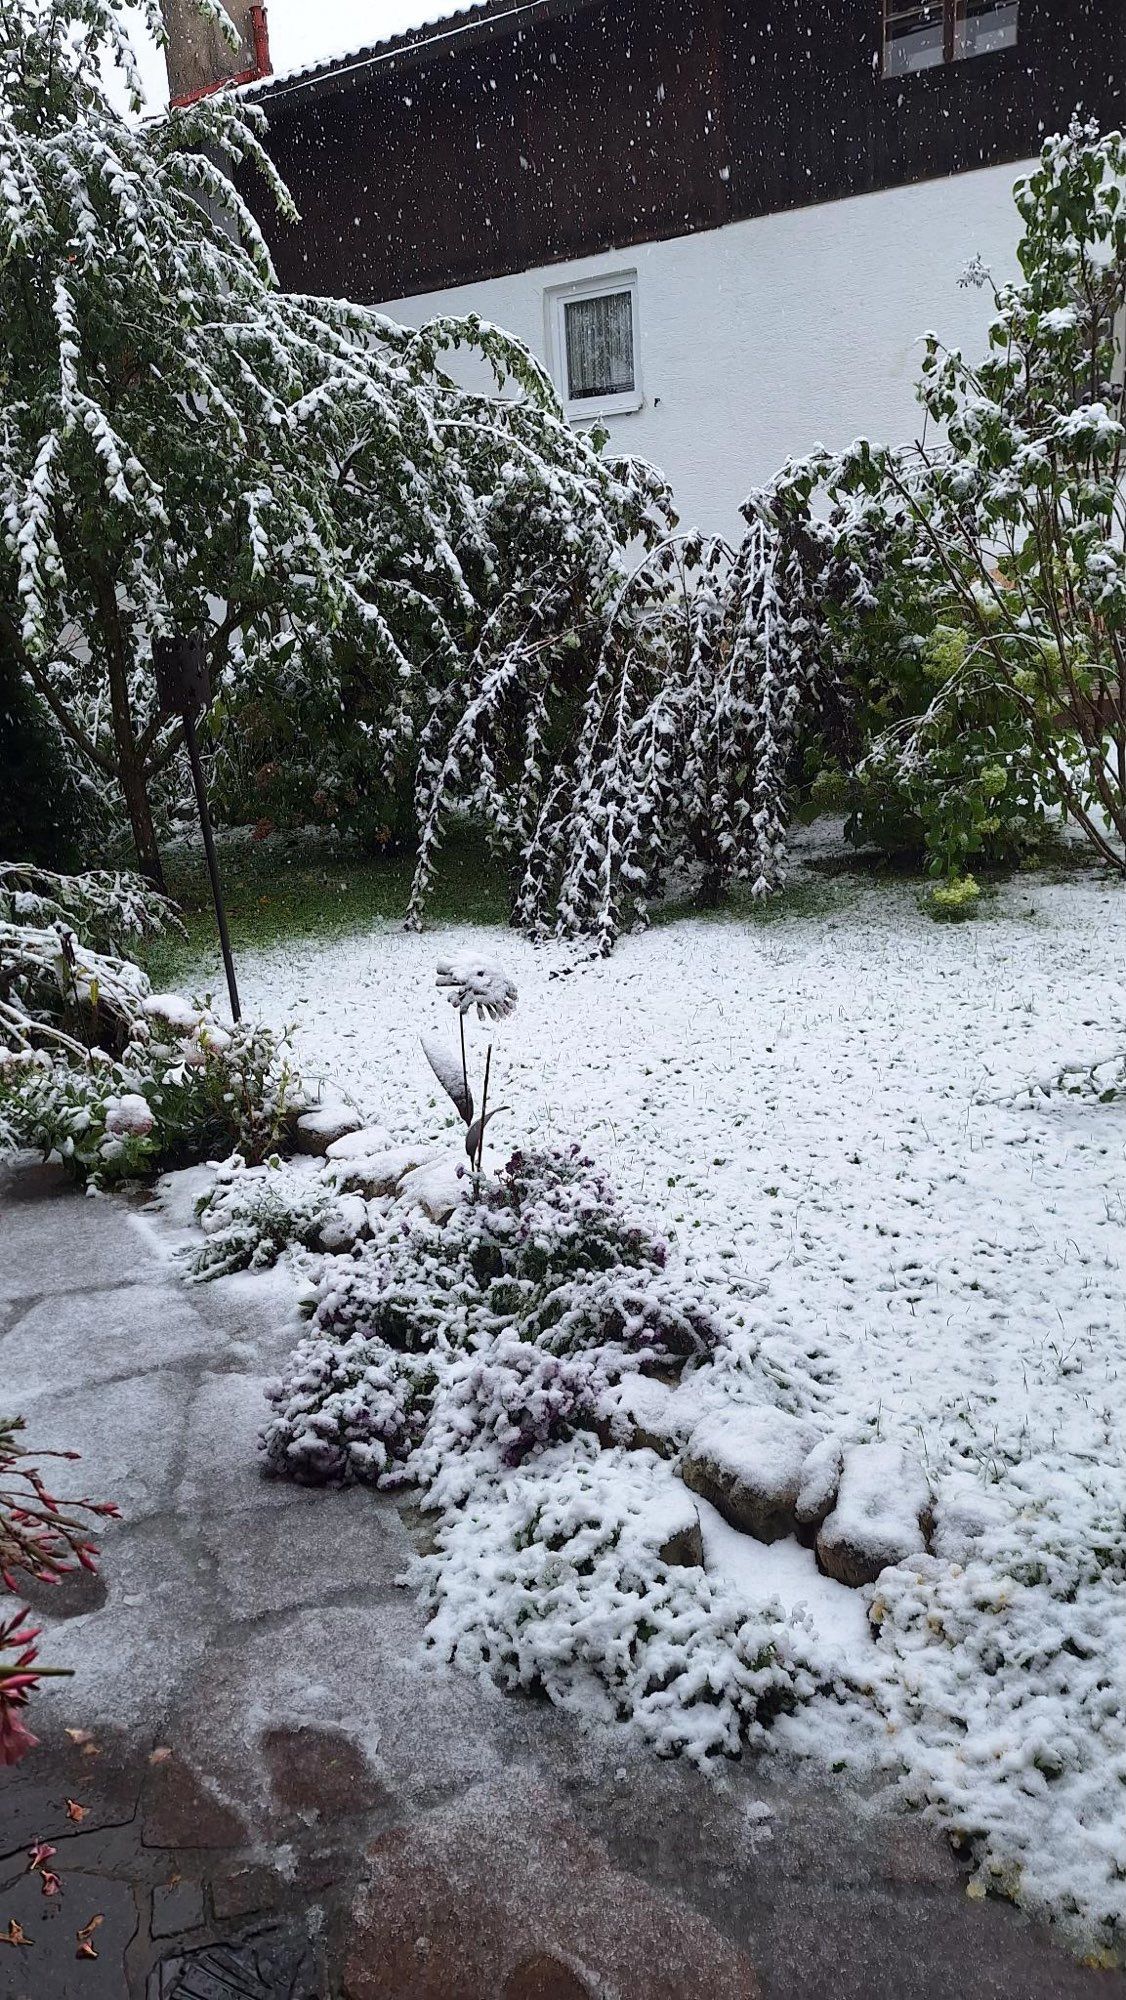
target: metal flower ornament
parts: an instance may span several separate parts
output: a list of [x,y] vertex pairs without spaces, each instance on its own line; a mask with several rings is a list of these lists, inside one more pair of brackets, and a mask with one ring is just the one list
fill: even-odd
[[493,1049],[491,1037],[486,1050],[478,1115],[469,1081],[466,1024],[467,1018],[475,1008],[479,1022],[497,1023],[511,1017],[517,1003],[517,986],[498,965],[477,958],[438,964],[436,982],[458,1013],[460,1056],[435,1039],[423,1036],[421,1044],[432,1069],[466,1125],[466,1151],[475,1173],[481,1173],[485,1130],[491,1119],[508,1106],[487,1108]]

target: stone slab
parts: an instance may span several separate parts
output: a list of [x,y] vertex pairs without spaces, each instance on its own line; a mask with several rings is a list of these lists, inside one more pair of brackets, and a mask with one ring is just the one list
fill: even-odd
[[29,1299],[75,1292],[86,1293],[152,1277],[153,1255],[122,1204],[109,1197],[87,1196],[59,1175],[30,1173],[7,1175],[0,1189],[0,1300]]
[[343,1974],[344,2000],[493,2000],[496,1994],[573,2000],[574,1995],[644,1996],[650,2000],[756,2000],[761,1990],[752,1960],[682,1900],[617,1869],[557,1800],[540,1786],[481,1788],[412,1824],[396,1827],[368,1849],[365,1882],[356,1901]]
[[19,1404],[54,1392],[60,1383],[79,1388],[143,1374],[155,1368],[176,1367],[205,1360],[220,1342],[198,1314],[182,1285],[140,1284],[43,1300],[22,1315],[0,1341],[0,1376]]
[[206,1523],[251,1508],[263,1508],[273,1514],[307,1496],[307,1491],[286,1480],[265,1477],[258,1449],[258,1435],[269,1413],[264,1394],[266,1374],[232,1371],[207,1373],[193,1390],[184,1427],[175,1500],[176,1511],[202,1529]]
[[162,1370],[74,1391],[60,1384],[52,1391],[22,1401],[29,1444],[42,1449],[79,1450],[79,1462],[58,1467],[60,1494],[87,1494],[95,1500],[115,1502],[127,1522],[138,1522],[159,1511],[170,1501],[189,1397],[189,1382],[178,1370]]
[[281,1508],[259,1505],[214,1517],[202,1522],[202,1543],[216,1559],[218,1578],[232,1617],[242,1619],[310,1604],[319,1604],[334,1596],[356,1592],[367,1601],[396,1590],[396,1581],[414,1552],[394,1503],[359,1487],[341,1490],[292,1489],[294,1502]]
[[196,1881],[182,1879],[154,1887],[152,1898],[151,1927],[153,1936],[161,1938],[175,1937],[199,1928],[204,1920],[204,1902],[202,1886]]

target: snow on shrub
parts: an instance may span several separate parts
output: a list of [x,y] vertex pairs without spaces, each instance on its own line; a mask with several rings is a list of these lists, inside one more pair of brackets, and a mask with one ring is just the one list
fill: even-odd
[[269,1469],[309,1484],[395,1484],[405,1479],[407,1462],[425,1430],[436,1373],[428,1357],[406,1354],[356,1333],[338,1343],[315,1335],[300,1342],[282,1379],[266,1391],[275,1412],[262,1431],[262,1451]]
[[[514,677],[544,648],[559,654],[615,589],[633,536],[651,537],[672,502],[652,470],[602,456],[593,437],[568,423],[547,372],[523,343],[473,314],[402,328],[372,307],[280,291],[252,203],[261,197],[294,222],[297,214],[264,147],[265,111],[225,90],[143,120],[129,33],[139,14],[110,0],[6,0],[0,46],[0,322],[4,323],[5,417],[0,433],[0,589],[7,654],[53,716],[78,768],[120,791],[142,866],[159,869],[153,795],[176,774],[182,729],[159,710],[150,647],[155,634],[200,629],[217,700],[208,717],[216,804],[246,821],[268,815],[350,827],[372,846],[412,833],[409,799],[420,730],[467,657]],[[469,348],[490,379],[480,392],[456,384],[446,357]],[[144,25],[164,37],[157,0],[143,0]]]
[[[610,1183],[574,1148],[568,1153],[516,1154],[495,1181],[477,1177],[471,1194],[442,1224],[400,1203],[369,1204],[369,1235],[349,1253],[323,1259],[312,1290],[313,1323],[283,1375],[267,1392],[272,1410],[261,1437],[269,1469],[311,1483],[415,1484],[440,1518],[436,1556],[418,1572],[431,1613],[430,1643],[450,1660],[508,1685],[540,1686],[562,1703],[628,1715],[659,1748],[703,1758],[760,1733],[770,1714],[807,1696],[815,1684],[794,1632],[778,1617],[756,1612],[698,1568],[676,1568],[660,1554],[672,1476],[645,1455],[599,1450],[591,1429],[608,1385],[643,1368],[681,1369],[726,1348],[731,1366],[756,1366],[753,1344],[725,1296],[674,1257],[666,1240],[624,1207]],[[250,1221],[245,1205],[226,1227],[232,1240]],[[238,1172],[227,1189],[244,1190],[253,1177]]]
[[543,1690],[558,1705],[609,1719],[627,1719],[662,1754],[684,1753],[698,1763],[762,1740],[772,1717],[814,1694],[818,1683],[806,1662],[800,1632],[768,1610],[749,1612],[741,1593],[699,1569],[670,1563],[660,1554],[652,1524],[667,1493],[669,1473],[652,1454],[605,1451],[586,1441],[546,1453],[518,1477],[480,1482],[438,1528],[436,1552],[417,1566],[431,1618],[427,1642],[442,1658],[505,1687]]
[[881,1652],[896,1668],[879,1681],[881,1704],[906,1767],[902,1792],[972,1851],[976,1866],[973,1893],[1001,1893],[1065,1929],[1089,1951],[1093,1934],[1112,1947],[1126,1923],[1123,1775],[1126,1763],[1126,1548],[1120,1499],[1088,1546],[1076,1543],[1042,1515],[995,1534],[965,1566],[924,1556],[883,1572],[873,1596]]
[[24,864],[0,863],[0,920],[41,928],[55,926],[79,931],[90,948],[114,953],[129,941],[139,941],[172,930],[182,932],[183,927],[172,903],[143,877],[127,871],[93,870],[71,876]]
[[38,1149],[92,1185],[237,1148],[254,1161],[273,1151],[294,1107],[304,1100],[288,1042],[263,1025],[244,1021],[229,1029],[179,995],[154,996],[140,966],[96,948],[91,940],[149,933],[164,921],[167,904],[132,877],[99,873],[71,878],[8,870],[0,884],[0,907],[13,913],[0,919],[0,1150]]
[[322,1232],[338,1217],[341,1203],[332,1177],[323,1171],[301,1173],[274,1156],[251,1168],[238,1153],[217,1166],[215,1181],[197,1203],[197,1215],[206,1240],[191,1256],[190,1275],[197,1279],[225,1276],[244,1269],[259,1270],[272,1266],[289,1246],[314,1247],[322,1243]]
[[[301,1344],[282,1382],[270,1392],[275,1411],[263,1437],[268,1462],[305,1479],[382,1478],[390,1465],[405,1464],[395,1409],[429,1396],[429,1427],[414,1440],[410,1476],[432,1485],[455,1454],[471,1451],[491,1465],[509,1465],[593,1416],[595,1402],[611,1377],[644,1364],[679,1365],[716,1347],[727,1330],[714,1301],[684,1273],[668,1270],[669,1245],[640,1219],[624,1210],[614,1190],[574,1148],[571,1152],[514,1156],[496,1181],[486,1181],[441,1224],[419,1209],[368,1207],[370,1235],[348,1254],[325,1258],[315,1284],[312,1335]],[[242,1237],[256,1223],[244,1207],[226,1226],[227,1238]],[[196,1268],[219,1268],[222,1230]],[[307,1213],[320,1229],[324,1216],[299,1200],[293,1233]],[[400,1356],[407,1388],[394,1386]],[[414,1363],[420,1354],[431,1359],[421,1373]]]

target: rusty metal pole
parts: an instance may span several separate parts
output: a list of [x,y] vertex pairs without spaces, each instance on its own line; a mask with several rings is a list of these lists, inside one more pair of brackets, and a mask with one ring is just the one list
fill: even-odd
[[210,699],[210,687],[202,636],[195,634],[182,637],[158,638],[152,643],[160,707],[164,714],[177,714],[181,719],[190,762],[233,1020],[236,1024],[242,1017],[217,859],[195,724],[195,714],[207,706]]

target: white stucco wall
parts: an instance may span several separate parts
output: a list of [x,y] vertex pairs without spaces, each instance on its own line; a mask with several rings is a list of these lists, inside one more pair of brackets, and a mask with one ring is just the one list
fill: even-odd
[[947,343],[980,350],[991,307],[989,292],[959,287],[958,277],[975,253],[1001,278],[1015,274],[1018,219],[1010,193],[1020,165],[985,170],[733,224],[717,230],[643,245],[384,304],[385,311],[412,325],[440,313],[472,310],[514,331],[546,360],[545,293],[552,287],[604,273],[637,270],[642,409],[607,421],[615,447],[649,457],[669,475],[683,519],[711,531],[732,532],[741,498],[787,457],[820,443],[840,446],[859,434],[895,441],[917,436],[920,413],[913,392],[920,358],[919,335],[934,328]]

